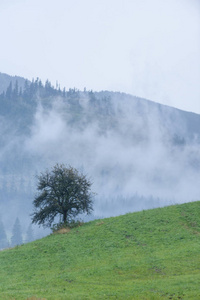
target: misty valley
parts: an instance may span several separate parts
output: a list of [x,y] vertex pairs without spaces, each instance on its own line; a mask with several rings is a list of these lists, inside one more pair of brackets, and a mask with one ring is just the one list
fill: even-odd
[[54,87],[48,80],[43,84],[38,78],[31,82],[19,77],[13,77],[0,73],[0,205],[0,245],[1,249],[37,239],[48,234],[49,230],[31,224],[32,203],[36,190],[36,176],[45,169],[50,168],[57,163],[63,163],[74,167],[88,176],[93,183],[94,197],[94,209],[92,215],[80,215],[81,219],[85,221],[100,218],[114,216],[136,211],[198,200],[200,193],[199,187],[200,177],[200,115],[183,111],[134,96],[118,92],[111,92],[107,91],[97,92],[84,90],[80,91],[75,88],[67,90],[65,88],[61,90],[58,84]]

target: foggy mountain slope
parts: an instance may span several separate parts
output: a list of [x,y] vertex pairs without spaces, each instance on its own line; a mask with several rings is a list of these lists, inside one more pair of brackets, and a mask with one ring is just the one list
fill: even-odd
[[26,79],[22,77],[18,76],[11,76],[7,74],[3,73],[0,72],[0,93],[5,92],[8,87],[11,81],[14,88],[15,85],[17,80],[19,88],[23,88],[24,86],[25,81]]
[[199,182],[200,178],[200,115],[183,111],[162,105],[137,97],[117,92],[98,92],[86,91],[82,92],[75,89],[63,90],[53,88],[48,80],[44,86],[38,79],[25,87],[22,95],[13,90],[5,96],[0,95],[0,130],[1,134],[0,149],[0,161],[1,207],[1,211],[5,212],[9,206],[9,213],[21,215],[22,206],[26,217],[22,214],[24,219],[28,220],[31,210],[35,184],[34,176],[48,167],[52,167],[56,163],[68,163],[89,175],[94,183],[93,190],[98,194],[95,201],[94,215],[101,216],[117,215],[121,213],[170,204],[192,201],[200,198]]
[[123,93],[115,92],[103,91],[101,92],[96,92],[95,94],[99,100],[104,97],[112,97],[113,102],[118,105],[120,105],[116,103],[121,102],[121,103],[126,102],[131,108],[134,104],[134,108],[139,114],[143,114],[147,115],[156,112],[158,118],[160,118],[160,123],[164,123],[170,127],[174,127],[174,132],[177,134],[181,134],[181,133],[190,135],[191,140],[196,134],[200,136],[200,119],[199,115],[191,112],[187,112],[179,109],[164,105],[142,98]]

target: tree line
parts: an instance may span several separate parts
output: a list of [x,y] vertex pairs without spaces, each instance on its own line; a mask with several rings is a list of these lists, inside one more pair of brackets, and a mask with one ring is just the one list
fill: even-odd
[[79,95],[79,90],[75,88],[70,88],[67,92],[65,86],[62,90],[57,82],[55,88],[48,79],[46,81],[44,85],[41,80],[38,78],[37,79],[33,79],[30,83],[26,78],[23,89],[21,86],[19,88],[18,79],[13,86],[12,80],[6,90],[0,94],[0,99],[3,100],[19,100],[17,99],[29,100],[34,99],[35,95],[42,98],[53,97],[57,96],[66,98],[67,97],[74,97],[72,96],[78,97]]
[[11,80],[7,89],[0,94],[0,100],[4,100],[4,103],[8,101],[13,103],[22,105],[24,101],[32,104],[36,102],[38,98],[43,99],[47,99],[48,101],[57,97],[67,100],[74,110],[74,106],[78,105],[81,98],[86,96],[89,100],[91,106],[95,111],[102,112],[100,111],[105,110],[104,112],[111,109],[110,104],[110,97],[102,95],[102,97],[98,98],[96,97],[96,93],[91,90],[87,90],[86,88],[82,91],[76,88],[69,88],[67,91],[65,87],[62,89],[60,88],[60,84],[56,83],[56,87],[47,79],[43,85],[41,79],[37,78],[30,81],[26,79],[23,87],[18,85],[18,80],[16,80],[14,84]]
[[33,241],[34,239],[34,233],[31,224],[28,227],[25,236],[23,237],[22,227],[20,221],[18,217],[17,217],[14,223],[12,230],[12,234],[10,239],[8,238],[4,225],[3,221],[0,218],[0,250],[3,249],[16,246],[16,245],[20,245],[24,243]]

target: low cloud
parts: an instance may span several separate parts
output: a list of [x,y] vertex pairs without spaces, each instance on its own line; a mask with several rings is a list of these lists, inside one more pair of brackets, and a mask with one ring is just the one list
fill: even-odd
[[94,188],[99,197],[107,196],[112,197],[120,195],[130,197],[136,193],[146,197],[150,195],[164,199],[172,200],[179,203],[198,199],[200,192],[198,186],[200,175],[200,157],[199,144],[195,140],[189,141],[186,123],[180,111],[153,105],[135,98],[119,101],[115,98],[107,100],[113,115],[108,113],[102,117],[92,112],[86,100],[75,122],[71,122],[65,103],[60,102],[58,106],[54,105],[48,111],[39,104],[30,136],[26,141],[26,151],[41,158],[39,168],[50,167],[57,162],[69,164],[87,173],[92,179],[94,183]]

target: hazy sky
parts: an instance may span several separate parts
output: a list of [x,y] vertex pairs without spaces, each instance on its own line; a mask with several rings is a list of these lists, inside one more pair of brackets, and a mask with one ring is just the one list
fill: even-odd
[[1,39],[0,56],[0,72],[22,76],[30,79],[38,77],[44,81],[48,78],[55,86],[57,80],[62,86],[82,88],[97,90],[111,90],[125,92],[183,109],[200,113],[200,0],[56,0],[0,0],[0,35]]

